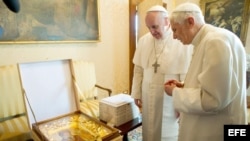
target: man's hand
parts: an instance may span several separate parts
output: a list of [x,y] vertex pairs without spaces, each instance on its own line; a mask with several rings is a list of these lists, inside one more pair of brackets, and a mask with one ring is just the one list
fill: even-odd
[[167,95],[172,96],[172,93],[173,89],[177,86],[173,83],[168,83],[170,84],[166,83],[165,86],[165,93],[166,91]]
[[140,108],[142,108],[142,103],[141,99],[134,99],[135,104]]
[[185,85],[184,84],[176,80],[170,80],[166,82],[165,85],[169,85],[174,84],[178,87],[181,88]]
[[176,80],[170,80],[166,82],[164,86],[165,86],[165,93],[166,91],[167,95],[172,96],[172,92],[175,87],[178,87],[182,88],[184,86],[183,83],[180,82]]

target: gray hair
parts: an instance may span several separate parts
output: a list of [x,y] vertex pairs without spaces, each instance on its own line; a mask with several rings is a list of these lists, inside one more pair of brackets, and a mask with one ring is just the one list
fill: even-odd
[[186,19],[191,16],[192,17],[193,17],[197,24],[205,24],[204,16],[203,15],[201,10],[197,5],[192,3],[191,3],[188,2],[184,3],[176,7],[175,11],[174,9],[170,16],[170,20],[174,22],[176,22],[180,24],[183,24]]

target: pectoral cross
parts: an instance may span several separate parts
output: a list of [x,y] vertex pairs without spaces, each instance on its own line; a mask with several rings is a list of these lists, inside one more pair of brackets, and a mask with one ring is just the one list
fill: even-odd
[[157,68],[160,67],[160,64],[157,63],[157,59],[153,65],[152,65],[154,68],[154,73],[157,73]]

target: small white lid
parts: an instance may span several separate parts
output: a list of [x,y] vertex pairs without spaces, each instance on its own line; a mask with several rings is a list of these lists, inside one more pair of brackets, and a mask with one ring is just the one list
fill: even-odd
[[122,105],[130,103],[134,101],[132,97],[130,95],[121,93],[119,94],[117,94],[113,96],[108,97],[101,99],[101,103],[102,102],[115,107],[118,107]]
[[[30,123],[31,128],[33,123],[45,120],[70,113],[78,110],[76,98],[73,87],[71,71],[70,67],[69,60],[60,60],[58,61],[49,61],[43,62],[25,63],[19,64],[19,68],[21,79],[22,86],[25,91],[26,96],[24,96],[26,108],[28,114],[28,118]],[[33,109],[34,115],[31,113]],[[27,95],[28,101],[26,98]],[[34,116],[35,115],[35,119]]]

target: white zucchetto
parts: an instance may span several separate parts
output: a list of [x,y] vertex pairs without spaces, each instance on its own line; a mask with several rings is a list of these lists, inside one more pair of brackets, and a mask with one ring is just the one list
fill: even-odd
[[162,6],[158,5],[154,6],[151,7],[151,8],[146,11],[149,12],[157,11],[166,13],[168,16],[168,13],[166,9]]
[[173,13],[176,12],[195,12],[202,13],[202,12],[199,6],[193,3],[187,2],[182,4],[181,4],[176,7],[173,11]]

